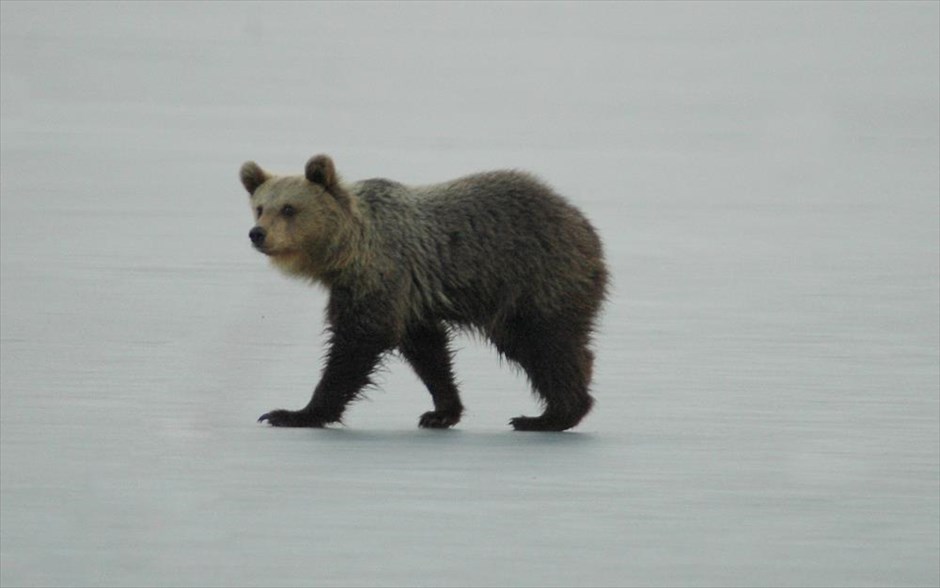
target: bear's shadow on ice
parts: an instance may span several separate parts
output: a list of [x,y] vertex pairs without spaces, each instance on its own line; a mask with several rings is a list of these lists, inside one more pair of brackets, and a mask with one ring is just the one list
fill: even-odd
[[595,434],[574,431],[560,432],[528,432],[522,433],[509,430],[478,430],[470,431],[459,429],[435,430],[420,429],[412,430],[368,430],[339,427],[328,427],[317,429],[307,429],[303,431],[311,436],[311,442],[327,441],[331,444],[362,445],[379,445],[386,447],[393,445],[405,446],[476,446],[490,448],[515,448],[531,446],[579,446],[589,444],[597,444],[601,437]]

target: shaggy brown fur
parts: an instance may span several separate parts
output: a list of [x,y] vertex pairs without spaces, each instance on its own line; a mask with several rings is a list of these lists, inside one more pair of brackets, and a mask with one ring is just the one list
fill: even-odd
[[512,418],[515,430],[564,430],[577,425],[594,403],[588,391],[594,359],[588,344],[605,293],[608,275],[599,238],[587,219],[564,199],[529,174],[512,171],[482,173],[431,186],[411,187],[381,178],[346,184],[341,181],[329,156],[321,155],[309,159],[303,176],[273,176],[253,162],[244,163],[240,174],[257,219],[249,234],[253,245],[285,273],[322,283],[330,292],[327,314],[331,343],[322,377],[308,405],[299,411],[275,410],[259,418],[275,426],[319,427],[340,420],[345,407],[359,394],[386,353],[397,349],[415,370],[432,395],[435,409],[420,416],[421,427],[446,428],[459,422],[463,408],[453,376],[449,338],[451,328],[470,328],[488,338],[504,357],[522,367],[545,408],[542,416]]

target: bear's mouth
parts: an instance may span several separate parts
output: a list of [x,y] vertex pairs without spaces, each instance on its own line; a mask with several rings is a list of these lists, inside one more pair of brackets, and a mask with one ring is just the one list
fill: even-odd
[[262,243],[258,244],[253,244],[253,247],[258,251],[268,256],[275,256],[283,254],[284,252],[283,250],[279,250],[268,246]]
[[263,246],[256,246],[256,249],[260,252],[271,258],[287,258],[296,256],[299,252],[293,249],[274,249]]

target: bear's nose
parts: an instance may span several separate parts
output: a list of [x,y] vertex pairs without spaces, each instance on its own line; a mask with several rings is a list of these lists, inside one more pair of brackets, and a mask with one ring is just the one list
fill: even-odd
[[266,234],[264,229],[256,226],[249,231],[249,237],[252,243],[257,246],[263,244]]

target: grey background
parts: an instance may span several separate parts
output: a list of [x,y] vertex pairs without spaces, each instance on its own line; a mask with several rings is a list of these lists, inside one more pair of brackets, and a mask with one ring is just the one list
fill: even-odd
[[[67,4],[3,2],[0,6],[0,180],[0,360],[0,579],[3,585],[421,585],[616,586],[639,585],[935,585],[940,581],[940,356],[939,3],[415,4]],[[436,432],[415,428],[431,399],[405,365],[393,358],[369,400],[351,407],[346,427],[330,430],[275,430],[253,422],[266,409],[302,406],[316,381],[323,349],[323,291],[284,279],[247,245],[251,216],[236,171],[247,158],[292,174],[317,152],[329,152],[347,179],[383,176],[418,184],[501,166],[529,169],[556,187],[592,217],[605,240],[615,286],[597,338],[596,409],[576,431],[561,435],[513,434],[505,421],[537,410],[524,381],[478,340],[460,338],[457,368],[469,413],[456,431]]]

